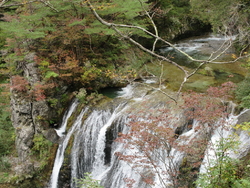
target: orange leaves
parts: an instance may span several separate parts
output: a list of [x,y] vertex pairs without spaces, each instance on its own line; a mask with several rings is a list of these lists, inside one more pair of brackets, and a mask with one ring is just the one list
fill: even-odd
[[238,57],[234,54],[231,55],[233,59],[236,59]]

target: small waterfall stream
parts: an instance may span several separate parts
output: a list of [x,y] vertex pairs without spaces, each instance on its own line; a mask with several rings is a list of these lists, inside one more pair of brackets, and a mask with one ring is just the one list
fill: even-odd
[[78,104],[78,101],[76,100],[74,100],[72,104],[71,103],[70,107],[63,117],[63,118],[60,128],[56,129],[55,129],[59,137],[62,137],[65,133],[66,128],[68,120],[76,108]]

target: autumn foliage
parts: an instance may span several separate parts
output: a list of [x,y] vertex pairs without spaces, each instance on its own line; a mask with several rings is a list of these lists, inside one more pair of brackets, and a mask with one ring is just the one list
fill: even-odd
[[[120,160],[124,161],[131,165],[134,170],[139,173],[142,179],[146,184],[153,185],[160,187],[166,187],[170,186],[177,187],[182,187],[185,180],[186,186],[193,181],[197,176],[198,170],[204,156],[204,153],[211,135],[216,128],[220,127],[224,128],[225,122],[229,114],[228,106],[225,100],[231,98],[232,90],[236,87],[232,82],[227,82],[218,87],[210,87],[206,93],[196,93],[191,91],[183,95],[183,102],[174,108],[180,113],[183,112],[183,117],[176,116],[170,108],[168,104],[162,106],[155,109],[148,110],[148,116],[144,112],[140,112],[136,115],[131,116],[131,121],[128,123],[129,131],[125,133],[120,133],[116,141],[122,143],[128,152],[117,152],[116,154]],[[186,124],[181,128],[177,119],[186,117]],[[133,187],[134,180],[126,179],[129,187]],[[184,178],[182,173],[187,173]]]
[[30,84],[28,80],[22,76],[16,75],[17,76],[12,76],[11,81],[12,84],[10,88],[15,91],[16,91],[21,94],[23,98],[29,99],[31,100],[38,101],[45,100],[46,98],[46,94],[47,90],[49,90],[55,87],[55,85],[54,83],[48,84],[44,84],[40,82],[37,82],[33,84]]
[[11,79],[12,83],[11,89],[12,89],[18,92],[23,92],[23,93],[28,91],[29,87],[29,82],[24,77],[17,75],[15,77],[14,75]]

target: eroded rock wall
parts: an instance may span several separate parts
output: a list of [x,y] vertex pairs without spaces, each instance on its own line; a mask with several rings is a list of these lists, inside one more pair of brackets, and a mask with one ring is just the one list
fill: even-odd
[[[46,101],[37,101],[24,95],[24,94],[15,90],[11,87],[11,105],[12,123],[15,129],[16,137],[16,148],[18,155],[18,159],[19,165],[16,169],[16,174],[24,174],[22,173],[32,174],[35,170],[34,166],[35,162],[31,158],[32,151],[31,150],[34,144],[33,141],[35,134],[43,134],[45,138],[53,142],[57,142],[58,138],[54,129],[49,126],[50,113],[50,109]],[[19,68],[22,75],[24,77],[28,80],[31,88],[35,84],[40,81],[38,70],[34,61],[33,60],[35,54],[29,54],[24,58],[23,62],[19,62]]]

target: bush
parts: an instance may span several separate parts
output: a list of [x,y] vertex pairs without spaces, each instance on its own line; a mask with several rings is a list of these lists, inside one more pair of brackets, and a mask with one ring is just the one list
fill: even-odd
[[82,188],[102,188],[104,187],[100,185],[98,180],[94,180],[91,176],[90,173],[85,173],[84,176],[85,174],[84,178],[75,180],[77,184],[77,187]]
[[1,158],[0,156],[0,171],[6,171],[10,170],[11,164],[9,162],[7,157],[6,156],[2,156]]
[[235,92],[236,96],[236,98],[241,104],[241,106],[246,108],[250,108],[250,99],[249,101],[250,97],[250,77],[247,77],[245,80],[239,83],[237,88]]
[[2,87],[0,87],[0,158],[5,155],[9,154],[12,150],[14,143],[14,129],[11,123],[9,105],[9,103],[5,101],[8,101],[8,94],[6,91],[6,88]]

